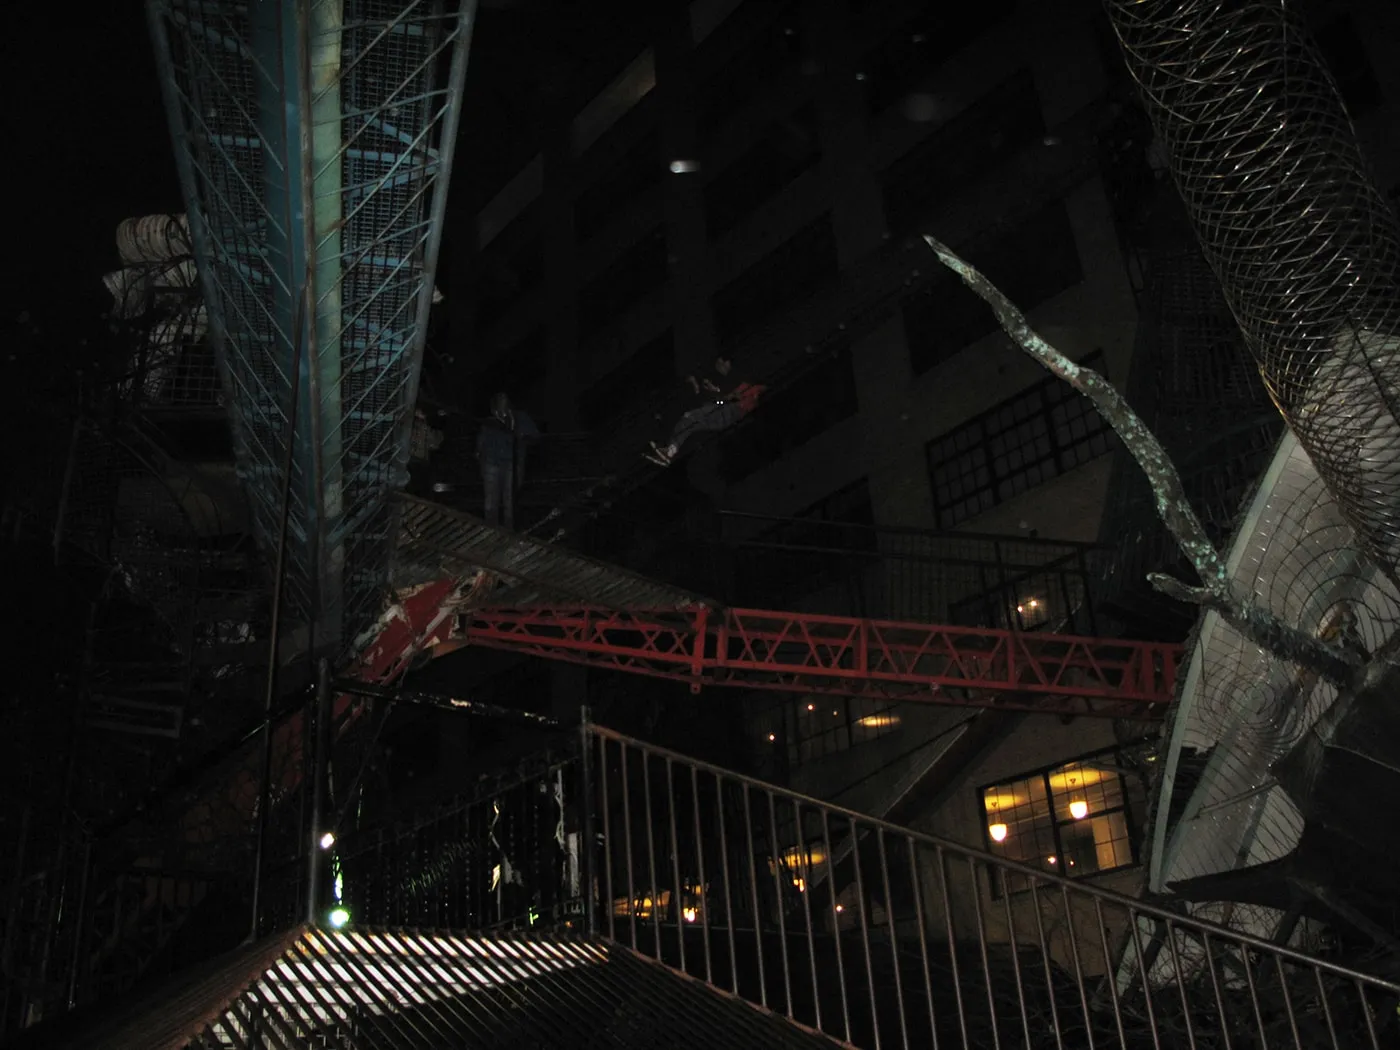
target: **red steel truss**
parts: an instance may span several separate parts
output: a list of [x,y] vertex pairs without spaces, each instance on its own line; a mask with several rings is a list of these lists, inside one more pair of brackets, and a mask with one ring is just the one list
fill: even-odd
[[1169,644],[869,620],[810,614],[696,606],[678,610],[634,610],[623,612],[585,608],[470,609],[459,617],[455,643],[516,650],[544,657],[689,682],[694,692],[706,685],[905,700],[1058,714],[1151,719],[1161,717],[1173,697],[1183,646]]
[[[400,676],[418,653],[448,635],[463,588],[462,581],[446,578],[402,592],[380,621],[373,636],[348,672],[348,676],[370,684],[388,685]],[[233,772],[233,785],[221,794],[219,810],[211,809],[208,798],[200,800],[186,812],[185,823],[188,836],[195,841],[245,826],[255,811],[261,783],[261,749],[251,748]],[[294,790],[303,772],[302,742],[304,738],[303,717],[300,712],[280,723],[272,732],[272,785],[275,795]],[[363,710],[363,702],[342,694],[333,699],[332,714],[337,735],[349,727]],[[230,822],[217,826],[214,821]]]

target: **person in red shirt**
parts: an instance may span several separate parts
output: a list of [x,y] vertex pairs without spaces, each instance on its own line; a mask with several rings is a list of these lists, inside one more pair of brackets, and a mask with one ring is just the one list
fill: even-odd
[[[683,414],[674,427],[669,443],[663,446],[653,441],[646,458],[660,466],[669,466],[677,456],[686,442],[697,434],[721,432],[732,427],[756,408],[766,389],[764,385],[741,382],[728,393],[718,397],[712,394],[713,400]],[[721,376],[727,375],[729,362],[722,357],[716,366]],[[708,379],[704,385],[707,390],[716,391],[716,387]],[[699,386],[692,377],[690,381],[694,389]]]

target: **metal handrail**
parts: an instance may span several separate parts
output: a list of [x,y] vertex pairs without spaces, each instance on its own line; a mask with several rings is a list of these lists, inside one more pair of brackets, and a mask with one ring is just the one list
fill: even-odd
[[[913,526],[894,526],[809,518],[777,516],[745,511],[721,510],[717,512],[721,518],[758,521],[774,524],[787,524],[861,532],[919,537],[933,541],[981,542],[1006,544],[1013,543],[1029,546],[1043,546],[1048,549],[1059,548],[1071,551],[1112,551],[1112,545],[1099,542],[1051,539],[961,530],[926,529]],[[763,542],[759,537],[753,540],[737,539],[732,542],[746,544]]]
[[1306,951],[1061,874],[1075,855],[1083,865],[1098,846],[1092,835],[1085,853],[1065,837],[1066,865],[1053,871],[857,812],[586,721],[573,736],[579,750],[564,761],[558,753],[422,820],[337,848],[345,877],[345,903],[356,926],[403,925],[476,931],[494,937],[513,927],[600,938],[851,1046],[1097,1047],[1211,1050],[1260,1046],[1378,1050],[1391,1044],[1400,983]]
[[584,868],[593,872],[585,908],[600,935],[798,1022],[854,1045],[1007,1046],[1205,1048],[1268,1045],[1380,1049],[1391,1034],[1400,984],[1257,936],[807,796],[590,724],[580,734],[597,792],[588,796],[601,837]]
[[1379,987],[1400,996],[1400,984],[1320,959],[1250,934],[1203,921],[1140,899],[1084,882],[1066,878],[944,838],[915,830],[740,773],[655,745],[644,742],[605,727],[590,723],[584,727],[586,734],[604,739],[756,789],[782,796],[794,802],[929,846],[1079,893],[1132,908],[1136,912],[1194,930],[1204,936],[1225,936],[1261,951],[1275,954],[1301,964],[1316,966],[1341,977],[1373,982]]

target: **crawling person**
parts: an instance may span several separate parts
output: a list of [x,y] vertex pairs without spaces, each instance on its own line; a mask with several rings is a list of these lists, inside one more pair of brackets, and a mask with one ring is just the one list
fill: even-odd
[[741,382],[728,393],[712,400],[683,414],[674,427],[669,442],[665,446],[652,441],[650,452],[644,454],[648,460],[660,466],[669,466],[679,454],[686,442],[698,434],[722,432],[735,425],[754,410],[766,389],[764,385]]

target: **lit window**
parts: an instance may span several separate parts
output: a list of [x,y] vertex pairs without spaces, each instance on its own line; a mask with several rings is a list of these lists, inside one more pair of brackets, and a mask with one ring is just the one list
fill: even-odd
[[[999,856],[1074,879],[1132,867],[1137,863],[1136,836],[1115,749],[983,787],[980,792],[984,816],[984,834],[988,850]],[[1027,888],[1023,879],[1007,877],[1011,891]]]

